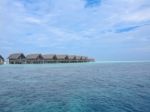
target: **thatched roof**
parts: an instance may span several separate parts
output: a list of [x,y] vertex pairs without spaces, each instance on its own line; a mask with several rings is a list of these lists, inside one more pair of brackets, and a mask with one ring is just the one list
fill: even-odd
[[84,56],[82,56],[81,59],[84,60],[88,59],[88,57]]
[[47,54],[43,55],[43,58],[49,60],[50,60],[54,59],[56,55],[54,54]]
[[11,55],[7,58],[10,59],[14,59],[25,58],[24,54],[22,53],[15,53],[13,54],[9,54]]
[[76,56],[74,55],[68,55],[68,59],[73,60],[77,59],[76,58]]
[[77,61],[78,60],[81,60],[82,57],[80,56],[76,56]]
[[93,58],[89,58],[88,61],[95,62],[95,59]]
[[40,54],[30,54],[26,56],[26,59],[38,59],[38,58],[42,59],[44,57]]
[[0,60],[4,61],[4,57],[3,59],[2,55],[0,55]]
[[69,56],[66,55],[56,55],[56,59],[61,60],[61,59],[64,60]]

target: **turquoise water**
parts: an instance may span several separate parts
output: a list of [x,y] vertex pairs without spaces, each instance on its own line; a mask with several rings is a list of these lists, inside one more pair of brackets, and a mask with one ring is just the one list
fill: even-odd
[[39,65],[1,65],[0,68],[0,112],[150,112],[150,62],[135,62],[123,63],[119,63],[99,63],[77,64],[61,64]]

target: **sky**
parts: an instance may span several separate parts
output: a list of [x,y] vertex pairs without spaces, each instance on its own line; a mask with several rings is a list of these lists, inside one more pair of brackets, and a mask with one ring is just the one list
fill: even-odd
[[32,53],[55,54],[68,54],[85,55],[94,58],[99,61],[123,61],[150,60],[150,0],[0,0],[0,54],[7,58],[9,54],[14,53],[18,53],[22,52],[26,54]]

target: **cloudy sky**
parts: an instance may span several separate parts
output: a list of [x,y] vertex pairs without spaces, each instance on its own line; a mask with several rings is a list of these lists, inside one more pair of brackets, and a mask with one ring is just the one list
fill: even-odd
[[25,54],[32,53],[57,53],[85,55],[96,58],[98,60],[121,60],[125,61],[129,60],[150,60],[150,0],[0,0],[0,54],[6,57],[11,53],[16,52],[24,52]]

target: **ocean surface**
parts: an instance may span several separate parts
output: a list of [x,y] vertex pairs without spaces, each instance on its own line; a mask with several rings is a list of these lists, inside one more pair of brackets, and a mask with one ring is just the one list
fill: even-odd
[[30,65],[0,65],[0,112],[150,112],[150,62],[125,62],[111,63],[97,63],[75,64],[64,64]]

